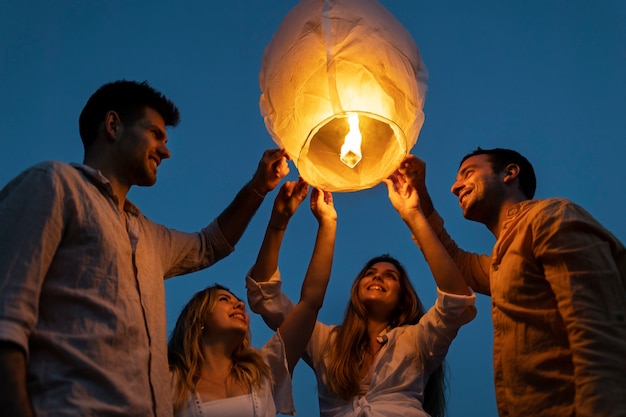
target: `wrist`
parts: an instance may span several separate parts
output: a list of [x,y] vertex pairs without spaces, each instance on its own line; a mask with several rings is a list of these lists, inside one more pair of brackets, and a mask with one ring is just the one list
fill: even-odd
[[286,230],[287,227],[286,223],[285,225],[275,225],[270,223],[269,225],[268,223],[268,229],[275,230],[283,231]]
[[248,188],[252,191],[253,194],[262,199],[264,199],[267,193],[268,192],[261,189],[254,185],[252,181],[251,180],[248,184]]

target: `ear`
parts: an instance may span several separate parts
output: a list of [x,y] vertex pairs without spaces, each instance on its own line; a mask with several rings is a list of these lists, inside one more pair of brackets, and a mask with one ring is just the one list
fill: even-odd
[[520,171],[520,167],[516,164],[511,163],[505,167],[504,172],[503,182],[508,184],[509,183],[513,182],[517,177],[518,176]]
[[114,111],[110,111],[106,113],[105,118],[104,126],[107,133],[107,137],[114,139],[117,135],[121,127],[121,120],[118,114]]

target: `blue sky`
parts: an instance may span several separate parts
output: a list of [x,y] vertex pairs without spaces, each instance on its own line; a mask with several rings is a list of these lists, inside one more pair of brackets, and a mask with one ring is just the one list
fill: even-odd
[[[128,196],[153,220],[184,231],[198,230],[219,214],[254,171],[263,150],[274,146],[260,116],[258,76],[263,50],[285,14],[297,3],[283,0],[178,1],[34,1],[0,0],[0,185],[40,160],[82,161],[82,151],[77,124],[78,115],[90,94],[104,83],[119,79],[146,80],[179,104],[183,122],[169,133],[172,157],[161,166],[157,184],[150,188],[134,188]],[[626,3],[621,1],[447,1],[387,0],[381,2],[404,24],[418,45],[430,75],[425,107],[425,123],[413,152],[427,161],[427,185],[451,235],[466,249],[488,253],[495,240],[483,226],[464,220],[450,189],[461,156],[477,147],[511,147],[525,154],[535,166],[538,178],[537,197],[565,196],[580,204],[626,243],[624,167],[626,143]],[[329,290],[319,318],[331,324],[341,320],[351,281],[368,258],[387,252],[404,262],[424,303],[431,306],[436,295],[432,277],[409,232],[388,201],[383,184],[368,190],[334,195],[339,218],[336,254]],[[478,317],[463,328],[449,351],[449,416],[496,416],[492,377],[492,330],[489,298],[478,295]],[[195,291],[218,281],[244,297],[244,275],[256,256],[272,204],[273,194],[260,209],[231,257],[202,272],[169,280],[166,284],[168,326],[170,330],[182,306]],[[305,204],[292,220],[279,261],[288,295],[296,298],[312,249],[317,224]],[[293,377],[298,416],[317,416],[316,387],[311,369],[300,362]],[[254,345],[261,346],[271,335],[258,316],[252,326]],[[298,178],[294,165],[289,179]]]

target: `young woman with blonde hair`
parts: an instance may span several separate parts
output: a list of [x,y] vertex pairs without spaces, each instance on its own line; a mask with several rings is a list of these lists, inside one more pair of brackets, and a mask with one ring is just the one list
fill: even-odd
[[[285,318],[277,332],[263,348],[257,349],[250,345],[249,320],[243,303],[225,287],[215,285],[199,292],[187,303],[180,315],[170,338],[168,356],[173,379],[175,417],[210,415],[247,417],[273,417],[278,413],[295,415],[291,391],[291,374],[309,339],[327,287],[333,255],[336,229],[336,215],[331,194],[312,189],[310,207],[319,224],[314,250],[303,282],[300,301]],[[308,184],[301,180],[284,184],[276,198],[259,256],[265,257],[275,249],[271,244],[274,235],[283,235],[290,218],[307,195]]]

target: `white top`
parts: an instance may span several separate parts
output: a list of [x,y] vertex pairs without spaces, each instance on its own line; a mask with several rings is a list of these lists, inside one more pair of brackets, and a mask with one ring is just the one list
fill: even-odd
[[[476,314],[474,292],[469,296],[444,293],[438,289],[438,297],[435,304],[421,319],[418,324],[394,328],[380,335],[384,344],[374,361],[362,386],[366,392],[348,401],[340,399],[329,392],[327,381],[327,354],[328,346],[333,343],[332,326],[317,322],[303,358],[315,372],[317,380],[320,412],[320,417],[425,417],[429,415],[422,408],[424,389],[430,375],[444,360],[451,343],[462,325],[472,320]],[[273,315],[285,313],[293,306],[280,290],[281,284],[277,270],[271,280],[263,283],[257,283],[248,274],[247,281],[248,297],[251,310],[258,313]]]
[[200,401],[200,411],[201,415],[206,416],[233,417],[241,417],[254,416],[254,407],[253,405],[252,394],[245,395],[221,399],[202,403],[198,393],[194,394],[196,402]]
[[190,395],[186,406],[175,413],[175,417],[207,417],[211,416],[226,417],[230,416],[239,417],[276,417],[277,413],[295,415],[295,409],[292,396],[292,383],[285,354],[284,343],[278,331],[260,350],[271,370],[274,382],[273,386],[268,379],[264,379],[260,387],[253,387],[252,392],[248,395],[207,402],[203,402],[197,393]]

